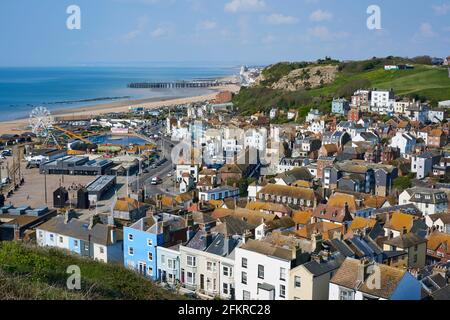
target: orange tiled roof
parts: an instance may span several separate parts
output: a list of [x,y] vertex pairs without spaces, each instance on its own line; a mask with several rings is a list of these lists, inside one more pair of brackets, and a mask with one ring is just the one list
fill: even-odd
[[312,211],[296,211],[298,212],[294,212],[292,217],[295,223],[298,224],[305,225],[310,224],[313,213]]
[[439,232],[435,232],[430,235],[428,239],[428,243],[427,247],[432,250],[435,251],[443,244],[446,249],[447,254],[450,254],[450,234],[443,233]]
[[358,207],[356,203],[355,196],[347,194],[341,193],[335,193],[335,194],[331,196],[329,200],[327,205],[331,207],[333,207],[344,208],[346,203],[347,203],[351,212],[357,211]]
[[349,227],[349,228],[351,231],[364,229],[367,228],[372,228],[375,226],[376,222],[376,220],[372,219],[368,219],[360,217],[355,217],[350,226]]
[[405,227],[408,233],[409,232],[410,232],[413,226],[414,217],[412,215],[406,214],[399,212],[394,212],[391,217],[389,221],[385,224],[385,228],[386,228],[401,232]]

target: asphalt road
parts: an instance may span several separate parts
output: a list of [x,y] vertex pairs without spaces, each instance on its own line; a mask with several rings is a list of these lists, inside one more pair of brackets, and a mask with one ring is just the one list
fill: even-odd
[[[174,177],[168,177],[167,175],[172,172],[174,175],[173,165],[171,158],[172,145],[176,144],[165,137],[161,137],[157,140],[150,138],[161,131],[161,126],[157,126],[152,128],[147,135],[147,139],[156,144],[162,151],[160,155],[161,159],[165,158],[167,162],[165,162],[153,170],[151,167],[147,168],[148,172],[146,173],[142,173],[138,176],[129,177],[129,183],[131,192],[136,192],[141,189],[145,189],[146,196],[151,197],[158,194],[165,194],[172,195],[176,194],[173,185],[173,181]],[[162,179],[164,183],[157,185],[152,185],[151,181],[154,177],[158,177]]]

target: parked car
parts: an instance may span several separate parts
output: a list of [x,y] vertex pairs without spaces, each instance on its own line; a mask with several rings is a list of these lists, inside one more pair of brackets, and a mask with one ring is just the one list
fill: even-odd
[[162,183],[162,179],[158,177],[154,177],[153,179],[152,177],[151,184],[153,185],[157,185],[161,183]]

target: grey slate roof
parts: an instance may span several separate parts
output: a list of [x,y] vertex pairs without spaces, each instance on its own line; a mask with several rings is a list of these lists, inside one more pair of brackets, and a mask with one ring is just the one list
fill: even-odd
[[339,254],[333,259],[325,262],[320,263],[314,260],[306,263],[303,266],[311,273],[316,277],[327,273],[337,269],[339,268],[345,259],[346,258]]
[[[89,222],[84,222],[77,219],[71,219],[66,225],[64,216],[58,216],[41,225],[38,229],[39,229],[69,237],[85,241],[107,246],[112,244],[111,239],[111,231],[114,227],[98,223],[90,230],[89,228]],[[119,230],[117,230],[117,239],[121,239],[122,232]]]

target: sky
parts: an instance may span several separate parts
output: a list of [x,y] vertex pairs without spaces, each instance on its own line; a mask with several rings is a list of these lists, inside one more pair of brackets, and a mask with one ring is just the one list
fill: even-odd
[[[136,65],[153,62],[191,62],[206,63],[266,64],[283,61],[313,60],[327,56],[344,60],[359,59],[392,55],[407,56],[427,55],[445,57],[450,55],[450,0],[233,0],[41,0],[37,1],[21,0],[0,0],[0,66],[68,66],[91,65]],[[81,30],[69,30],[65,24],[69,16],[66,11],[70,5],[77,5],[81,11]],[[368,8],[371,4],[380,7],[381,29],[371,30],[367,27]]]

